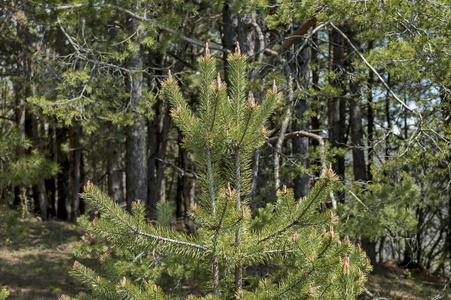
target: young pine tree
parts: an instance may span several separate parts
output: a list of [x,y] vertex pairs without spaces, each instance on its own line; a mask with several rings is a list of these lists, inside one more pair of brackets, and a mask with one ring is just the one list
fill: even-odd
[[[251,153],[264,142],[266,131],[264,125],[280,97],[275,82],[260,104],[247,89],[246,58],[240,54],[239,46],[228,58],[230,86],[226,86],[217,73],[215,59],[211,57],[207,46],[204,57],[199,58],[200,89],[198,110],[194,112],[183,97],[180,88],[170,72],[162,87],[162,95],[172,103],[172,117],[184,135],[184,147],[196,154],[196,162],[200,175],[201,193],[195,205],[191,208],[190,217],[198,226],[197,235],[187,235],[171,229],[167,224],[167,204],[159,203],[161,222],[154,225],[145,222],[145,205],[137,201],[133,206],[133,213],[129,214],[112,201],[97,188],[90,185],[86,186],[83,198],[101,212],[101,218],[90,223],[85,220],[84,225],[89,233],[110,245],[110,251],[130,251],[134,253],[161,253],[160,258],[173,262],[188,260],[207,275],[203,290],[195,293],[212,298],[275,299],[354,299],[362,290],[370,265],[361,247],[352,245],[347,237],[342,241],[332,226],[338,221],[332,211],[321,212],[319,208],[323,200],[327,197],[330,186],[337,178],[331,170],[321,176],[307,197],[295,201],[292,191],[285,188],[279,192],[278,202],[252,212],[245,198],[249,191]],[[153,282],[131,281],[109,262],[109,254],[104,254],[101,260],[107,271],[107,276],[102,277],[76,261],[71,274],[90,287],[94,298],[111,299],[153,299],[169,297],[170,292],[162,283],[160,288]]]

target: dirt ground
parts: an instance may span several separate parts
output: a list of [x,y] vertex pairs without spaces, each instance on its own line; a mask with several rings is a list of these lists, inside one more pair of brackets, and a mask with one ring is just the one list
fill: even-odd
[[[44,223],[34,220],[20,221],[13,229],[16,233],[10,236],[4,235],[0,236],[0,288],[7,288],[10,292],[10,296],[6,299],[57,299],[62,293],[73,296],[86,289],[68,275],[75,259],[72,254],[72,242],[79,240],[82,234],[81,230],[73,225],[62,222],[52,221]],[[24,227],[26,230],[17,230],[17,227]]]
[[[12,235],[0,235],[0,289],[7,288],[10,292],[10,296],[6,299],[28,299],[32,300],[47,299],[56,299],[63,294],[74,296],[83,291],[87,292],[86,288],[68,275],[76,258],[72,255],[72,242],[79,241],[84,232],[74,225],[63,222],[53,221],[43,223],[36,219],[21,221],[14,226]],[[393,261],[380,266],[378,273],[371,275],[366,286],[367,292],[359,299],[431,299],[435,300],[442,299],[451,299],[451,279],[431,275],[425,272],[408,271],[398,267]],[[94,260],[80,261],[87,265],[95,264]]]

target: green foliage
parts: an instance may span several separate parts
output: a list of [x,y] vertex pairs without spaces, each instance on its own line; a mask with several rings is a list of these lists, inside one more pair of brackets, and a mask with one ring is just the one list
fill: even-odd
[[346,220],[342,223],[343,231],[357,238],[363,232],[372,240],[386,236],[388,232],[393,236],[405,236],[414,231],[417,224],[413,208],[419,201],[419,188],[415,185],[412,177],[405,173],[400,181],[396,183],[385,182],[377,178],[382,174],[376,175],[375,179],[381,183],[368,184],[365,189],[358,183],[355,184],[355,189],[349,189],[348,193],[350,194],[346,205],[341,204],[336,212]]
[[0,300],[2,300],[6,299],[9,295],[9,291],[5,289],[2,289],[0,292]]
[[[325,299],[353,299],[361,290],[371,267],[363,250],[350,243],[349,238],[342,240],[334,230],[337,220],[334,212],[318,210],[321,204],[328,196],[328,191],[337,178],[331,170],[318,180],[307,197],[298,201],[294,200],[293,192],[285,187],[278,194],[276,203],[259,209],[254,215],[244,197],[249,190],[249,163],[253,151],[261,145],[265,136],[264,124],[273,110],[280,96],[274,83],[260,102],[247,90],[246,59],[237,49],[234,55],[228,56],[230,87],[226,87],[217,74],[215,59],[210,57],[208,47],[205,56],[199,59],[199,74],[200,80],[199,107],[196,112],[191,110],[172,75],[164,82],[162,95],[171,101],[173,119],[185,135],[184,146],[196,154],[196,163],[201,174],[201,196],[191,209],[190,218],[198,227],[195,234],[189,235],[175,231],[168,226],[169,207],[166,203],[158,203],[159,223],[153,224],[145,223],[145,203],[137,202],[132,205],[132,215],[125,211],[97,188],[88,184],[82,197],[100,213],[101,217],[91,222],[82,218],[81,225],[98,240],[108,245],[108,254],[103,255],[101,262],[107,276],[101,276],[77,262],[71,274],[92,289],[93,297],[107,299],[120,298],[129,299],[133,293],[135,299],[162,298],[166,295],[179,296],[167,283],[176,277],[193,287],[201,286],[200,293],[209,297],[263,299],[307,297]],[[109,257],[118,254],[129,259],[134,256],[134,261],[146,261],[150,267],[144,268],[114,262]],[[245,278],[242,287],[233,287],[233,268]],[[270,265],[273,270],[264,276],[253,274],[253,270],[263,269],[265,265]],[[196,273],[181,275],[195,265]],[[196,279],[198,283],[190,283],[189,279]],[[157,281],[162,285],[161,289],[156,285]]]
[[[25,184],[25,185],[34,184],[40,179],[48,179],[57,174],[58,170],[57,164],[46,158],[36,149],[29,150],[31,147],[31,143],[27,140],[21,141],[19,135],[16,130],[11,130],[8,134],[0,135],[0,151],[1,163],[4,167],[0,169],[0,184],[10,186]],[[20,155],[17,153],[23,153],[29,152],[28,154]]]

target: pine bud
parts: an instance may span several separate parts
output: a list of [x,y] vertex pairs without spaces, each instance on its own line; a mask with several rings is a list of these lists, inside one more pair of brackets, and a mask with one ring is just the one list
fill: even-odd
[[276,82],[277,81],[273,80],[272,92],[273,94],[277,94],[277,89]]
[[351,245],[351,242],[349,238],[349,236],[345,236],[344,241],[345,243],[349,245],[350,243]]
[[322,231],[324,235],[327,231],[325,227],[322,227]]
[[172,83],[173,82],[173,78],[172,74],[170,70],[168,70],[168,76],[167,81],[168,83]]
[[210,51],[208,43],[208,41],[205,46],[205,57],[208,61],[210,58]]
[[256,104],[255,99],[253,94],[251,94],[250,97],[249,101],[249,105],[251,108],[255,108],[256,106]]
[[91,223],[93,227],[94,226],[95,226],[97,221],[97,217],[95,217],[92,221]]
[[349,275],[350,271],[350,266],[349,255],[348,257],[347,253],[343,259],[343,271],[344,275]]
[[127,279],[124,277],[120,280],[120,285],[122,288],[125,287]]
[[299,235],[298,232],[295,232],[293,235],[293,241],[297,241],[299,239]]
[[181,114],[182,110],[182,106],[179,104],[177,107],[176,112],[178,115]]
[[330,211],[330,218],[332,221],[336,220],[336,215],[331,209]]
[[92,184],[90,180],[89,179],[84,187],[84,191],[85,193],[89,192],[92,187]]
[[284,184],[282,190],[283,188],[283,193],[286,195],[288,193],[287,186],[285,185]]
[[219,91],[221,87],[222,84],[220,75],[218,72],[215,84],[216,90]]
[[360,253],[361,252],[363,251],[359,242],[357,245],[357,249]]
[[100,284],[100,276],[97,276],[96,280],[97,284]]
[[314,293],[314,289],[311,284],[310,284],[308,288],[308,292],[310,295]]
[[262,134],[266,134],[267,132],[267,128],[266,130],[265,126],[261,126],[260,130]]
[[156,294],[158,290],[158,286],[157,285],[153,285],[153,290],[155,294]]
[[240,56],[241,54],[240,46],[238,41],[237,41],[235,49],[235,56]]
[[81,265],[78,261],[74,261],[73,268],[76,269],[80,267]]
[[330,226],[330,237],[333,238],[334,236],[334,227],[332,226]]
[[361,278],[364,274],[361,270],[362,269],[358,268],[358,273]]
[[230,183],[228,183],[226,193],[226,195],[230,197],[232,194],[232,192]]

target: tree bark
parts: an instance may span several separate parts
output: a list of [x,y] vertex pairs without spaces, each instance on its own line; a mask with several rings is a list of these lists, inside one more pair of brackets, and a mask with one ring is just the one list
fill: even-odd
[[123,183],[122,178],[123,172],[121,168],[122,156],[121,144],[120,143],[117,136],[119,133],[115,129],[117,128],[113,125],[111,125],[114,129],[112,133],[112,137],[108,139],[107,145],[108,149],[107,150],[108,160],[107,164],[108,182],[108,191],[109,195],[114,202],[120,204],[124,202],[123,187]]
[[[139,200],[147,204],[147,165],[145,125],[142,116],[135,110],[140,104],[142,97],[143,79],[142,75],[143,63],[143,59],[141,45],[140,48],[137,52],[132,54],[128,59],[127,64],[130,70],[126,77],[126,85],[129,96],[129,104],[131,109],[132,119],[132,124],[126,127],[126,179],[127,208],[130,212],[132,202]],[[130,34],[135,34],[138,30],[139,21],[132,18],[127,18],[127,29]],[[139,9],[140,3],[133,4],[135,9]]]
[[[346,102],[345,95],[346,93],[344,84],[345,80],[344,65],[344,41],[340,34],[331,28],[329,35],[329,47],[330,71],[334,72],[334,77],[330,79],[330,84],[337,89],[339,94],[328,100],[328,116],[329,140],[332,147],[339,149],[344,148],[346,144],[345,134],[346,130],[345,124],[346,118]],[[333,164],[333,168],[342,181],[344,180],[345,170],[345,161],[343,155],[335,155],[335,161]],[[339,200],[340,202],[344,202],[344,196],[342,193]]]
[[79,194],[80,190],[81,170],[81,163],[82,147],[80,143],[81,130],[81,126],[77,122],[73,124],[71,129],[70,140],[70,148],[71,146],[70,157],[70,222],[77,223],[77,218],[80,214],[80,201]]
[[68,135],[68,129],[64,127],[56,129],[56,149],[57,161],[60,167],[60,173],[57,178],[57,191],[58,195],[57,206],[57,218],[64,220],[68,220],[69,218],[70,209],[69,186],[70,188],[69,181],[70,165],[69,156],[67,152],[63,151],[63,144],[67,143]]
[[[295,101],[294,110],[295,119],[292,124],[292,131],[308,131],[309,127],[309,123],[305,118],[305,114],[309,107],[306,98],[300,98]],[[309,89],[311,77],[310,75],[311,69],[311,51],[309,47],[302,52],[299,60],[301,64],[297,73],[301,82],[299,85],[306,91]],[[299,138],[293,139],[292,149],[294,154],[300,158],[302,167],[306,170],[310,167],[310,161],[308,157],[309,149],[309,139],[306,137],[301,137]],[[303,173],[298,173],[294,179],[294,190],[295,198],[299,199],[307,195],[310,189],[310,179],[308,174],[305,170]]]
[[[53,177],[45,180],[45,185],[47,196],[49,203],[49,216],[56,216],[56,179],[57,178]],[[51,121],[48,128],[48,146],[47,146],[49,154],[49,158],[52,162],[56,162],[56,152],[55,129],[55,122]]]
[[[362,121],[363,116],[361,108],[360,97],[360,88],[357,82],[356,82],[351,79],[349,83],[351,92],[350,109],[351,140],[352,146],[353,167],[354,175],[354,180],[361,183],[366,184],[368,180],[367,175],[367,169],[365,161],[363,124]],[[372,241],[366,236],[362,236],[361,239],[362,247],[366,252],[371,261],[372,265],[376,267],[377,254],[376,253],[376,243]]]

